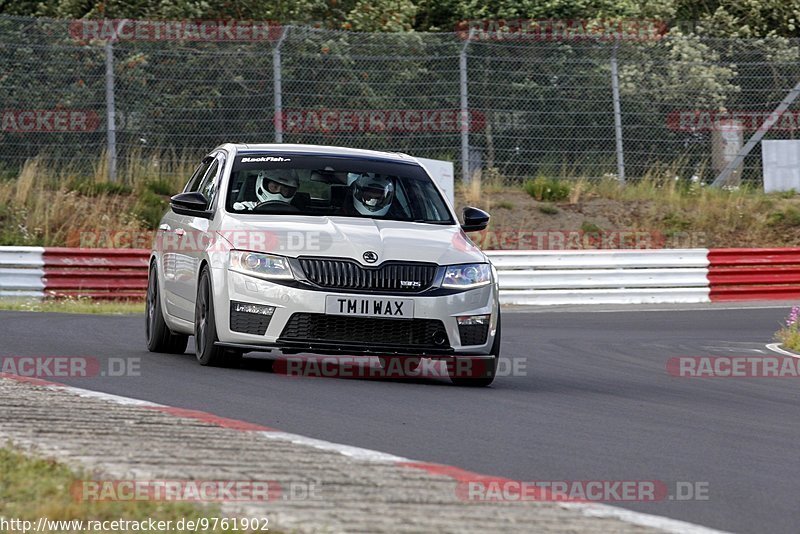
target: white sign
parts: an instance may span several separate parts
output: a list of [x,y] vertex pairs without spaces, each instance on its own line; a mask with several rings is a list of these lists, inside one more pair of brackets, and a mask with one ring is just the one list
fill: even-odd
[[765,193],[794,190],[800,192],[800,140],[764,140],[762,144],[762,158],[764,187]]
[[451,204],[454,205],[454,167],[452,162],[448,161],[436,160],[417,157],[416,158],[433,178],[436,183],[443,191]]

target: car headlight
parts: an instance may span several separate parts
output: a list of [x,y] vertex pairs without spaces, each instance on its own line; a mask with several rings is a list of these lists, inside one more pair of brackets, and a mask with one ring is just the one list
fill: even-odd
[[240,251],[235,250],[230,252],[229,268],[234,271],[266,279],[292,279],[294,278],[287,258],[268,254]]
[[459,288],[464,289],[482,286],[491,283],[491,270],[489,264],[469,264],[448,266],[445,272],[442,287],[449,288]]

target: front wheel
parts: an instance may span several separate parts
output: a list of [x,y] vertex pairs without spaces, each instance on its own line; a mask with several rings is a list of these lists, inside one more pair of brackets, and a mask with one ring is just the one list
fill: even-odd
[[218,341],[214,311],[214,302],[210,274],[207,268],[203,268],[199,279],[195,310],[195,350],[197,359],[200,364],[206,366],[224,366],[238,363],[241,357],[240,353],[214,345]]
[[468,357],[457,357],[448,362],[447,366],[451,381],[454,385],[466,387],[485,387],[490,385],[494,381],[500,356],[501,340],[501,319],[499,309],[498,311],[497,326],[494,341],[491,350],[492,358],[488,358],[472,359]]
[[181,354],[185,352],[188,342],[188,335],[176,334],[171,331],[165,322],[161,306],[156,265],[152,262],[149,272],[146,299],[146,337],[148,350],[152,352]]

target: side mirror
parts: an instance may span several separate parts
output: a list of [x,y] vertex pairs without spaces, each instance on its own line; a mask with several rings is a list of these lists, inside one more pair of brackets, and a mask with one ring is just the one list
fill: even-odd
[[487,226],[490,219],[490,215],[484,211],[474,207],[465,207],[462,213],[464,222],[461,226],[465,232],[475,232],[484,230]]
[[196,192],[188,192],[175,195],[171,199],[170,206],[173,212],[179,214],[206,218],[211,219],[214,213],[205,209],[208,203],[207,199],[202,193]]

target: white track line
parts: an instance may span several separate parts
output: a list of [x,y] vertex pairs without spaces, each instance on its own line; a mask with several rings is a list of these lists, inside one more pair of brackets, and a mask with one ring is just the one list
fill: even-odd
[[766,347],[768,349],[779,354],[795,358],[800,359],[800,355],[786,350],[780,347],[780,343],[773,343],[771,344],[767,344]]
[[585,516],[600,518],[615,518],[625,522],[651,528],[659,529],[666,532],[677,534],[729,534],[726,532],[683,521],[655,515],[641,513],[606,505],[599,505],[575,503],[563,503],[564,507],[577,510]]

